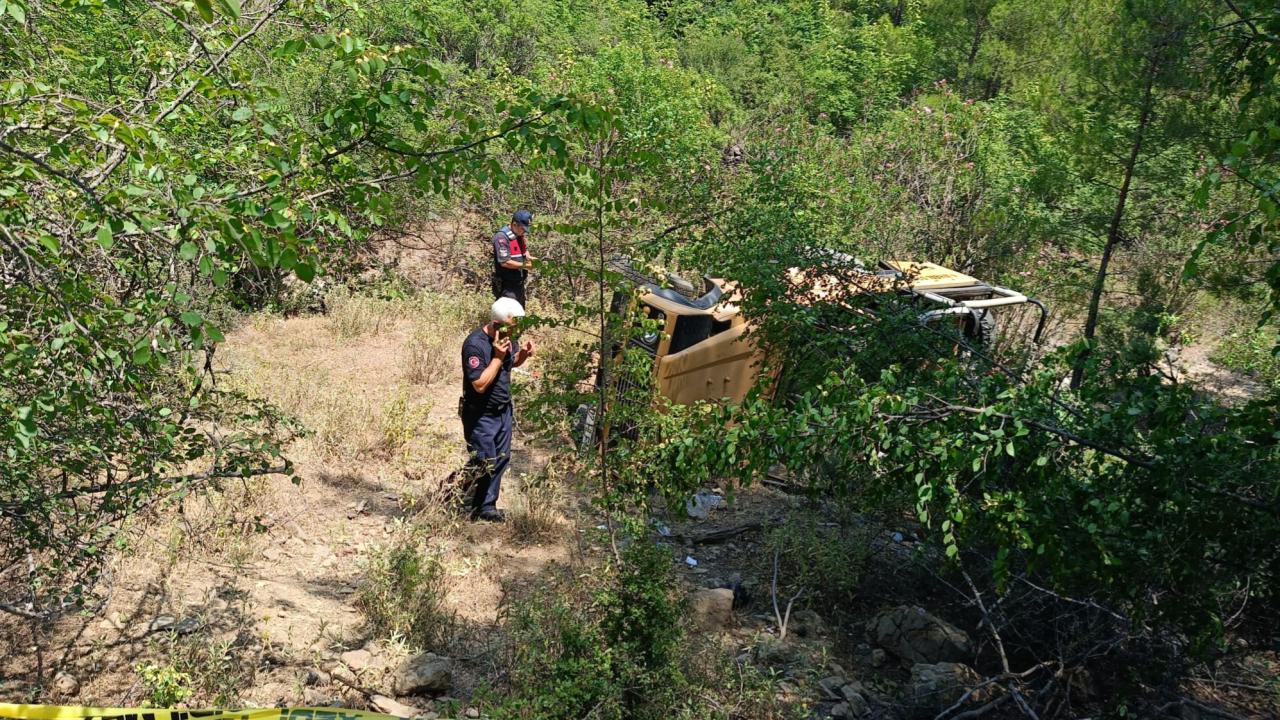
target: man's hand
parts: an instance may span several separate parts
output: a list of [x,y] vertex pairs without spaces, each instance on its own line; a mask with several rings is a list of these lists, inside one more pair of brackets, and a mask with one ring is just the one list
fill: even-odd
[[511,347],[511,339],[503,336],[497,336],[492,343],[494,352],[493,359],[500,361],[504,359],[509,352]]
[[527,359],[534,354],[535,346],[532,340],[526,340],[522,346],[520,347],[515,360],[515,366],[519,366]]

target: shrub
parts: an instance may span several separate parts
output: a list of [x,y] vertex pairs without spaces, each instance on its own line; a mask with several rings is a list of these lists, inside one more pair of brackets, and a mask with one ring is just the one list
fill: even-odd
[[507,626],[510,641],[507,662],[512,692],[492,714],[500,718],[667,718],[678,714],[688,685],[682,668],[680,606],[669,576],[670,555],[664,550],[635,539],[623,552],[622,563],[585,587],[580,576],[537,589],[531,597],[515,604]]
[[179,671],[170,665],[158,665],[149,662],[136,664],[135,671],[139,674],[150,706],[159,707],[171,707],[189,698],[193,694],[190,675]]
[[807,598],[821,600],[828,604],[836,605],[856,592],[868,551],[868,539],[865,533],[832,523],[826,523],[817,512],[801,512],[792,515],[781,525],[769,532],[766,537],[767,556],[763,559],[769,564],[763,577],[771,577],[773,558],[777,555],[779,567],[778,571],[779,603],[803,590]]
[[402,637],[417,647],[440,647],[449,637],[454,618],[444,604],[447,588],[444,569],[436,557],[426,554],[417,538],[410,532],[388,546],[380,547],[371,552],[365,567],[365,577],[357,595],[356,606],[364,615],[373,634],[383,638]]
[[619,680],[614,677],[612,652],[587,603],[574,602],[575,591],[567,584],[563,587],[547,586],[540,588],[526,601],[515,604],[507,625],[510,643],[506,660],[512,693],[490,714],[498,718],[544,718],[548,720],[578,718],[590,715],[605,720],[624,717]]
[[1233,332],[1223,339],[1211,358],[1216,363],[1228,369],[1247,374],[1266,384],[1273,389],[1280,389],[1280,357],[1276,353],[1276,332],[1261,327],[1241,332]]
[[258,654],[251,648],[238,644],[238,640],[218,640],[203,631],[185,635],[169,632],[160,632],[152,635],[147,644],[148,660],[135,664],[134,668],[148,704],[155,707],[171,707],[184,702],[205,706],[236,706],[241,703],[240,688],[251,687]]

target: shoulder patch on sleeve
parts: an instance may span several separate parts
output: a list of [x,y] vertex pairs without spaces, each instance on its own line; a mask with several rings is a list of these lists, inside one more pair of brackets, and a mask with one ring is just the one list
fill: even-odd
[[480,357],[473,355],[468,358],[468,364],[470,368],[475,369],[479,367],[480,363]]

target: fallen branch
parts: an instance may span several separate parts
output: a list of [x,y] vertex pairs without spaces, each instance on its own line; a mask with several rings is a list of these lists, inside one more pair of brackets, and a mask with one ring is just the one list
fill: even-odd
[[695,545],[709,545],[722,543],[744,533],[760,529],[762,526],[762,522],[752,522],[746,524],[734,527],[710,532],[687,538],[689,542]]

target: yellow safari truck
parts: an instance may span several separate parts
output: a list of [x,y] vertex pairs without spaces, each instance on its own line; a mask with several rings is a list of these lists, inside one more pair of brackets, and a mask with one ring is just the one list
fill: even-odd
[[[682,405],[702,400],[740,402],[754,385],[766,359],[765,350],[754,341],[748,319],[740,312],[734,284],[719,278],[704,278],[705,286],[701,294],[673,275],[665,287],[622,261],[614,266],[637,285],[633,301],[638,312],[653,320],[660,329],[630,339],[630,345],[646,351],[654,360],[652,379],[658,394]],[[997,329],[995,309],[1029,303],[1040,311],[1033,338],[1038,343],[1048,318],[1044,304],[1019,292],[983,282],[965,274],[929,262],[885,261],[872,270],[856,264],[852,273],[837,278],[793,269],[787,275],[805,301],[817,302],[855,294],[905,292],[922,300],[919,319],[922,324],[953,322],[966,337],[979,344],[993,341]],[[614,311],[626,312],[627,299],[615,297]]]

